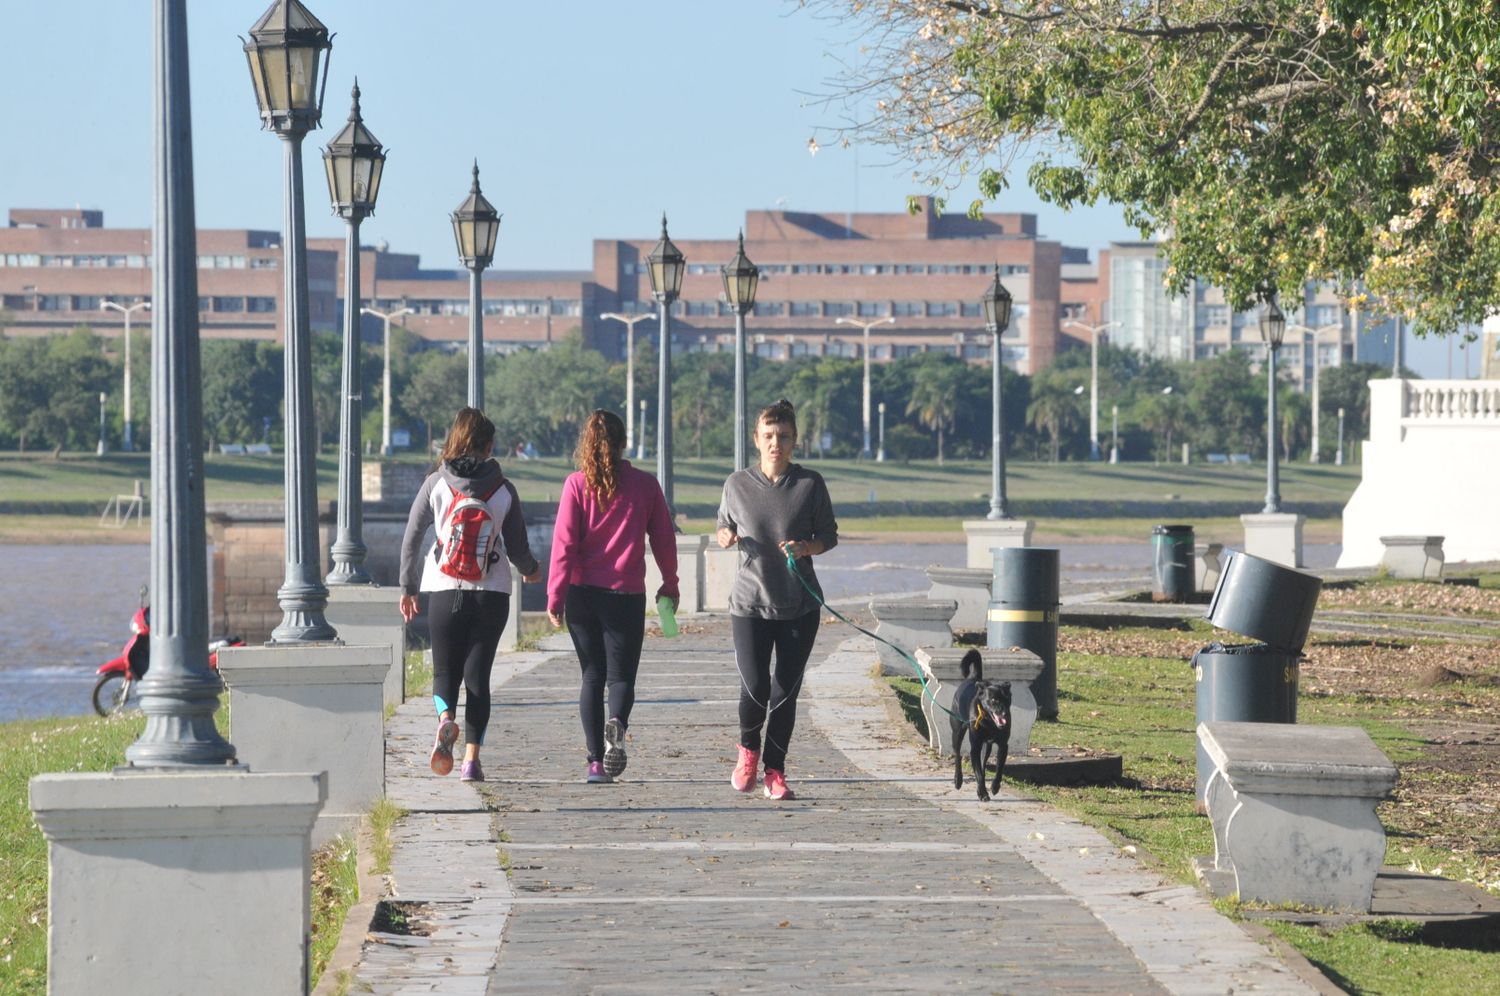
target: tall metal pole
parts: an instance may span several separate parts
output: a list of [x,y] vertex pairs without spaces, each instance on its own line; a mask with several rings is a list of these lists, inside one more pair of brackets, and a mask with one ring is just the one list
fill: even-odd
[[470,267],[470,296],[469,309],[470,315],[468,345],[468,387],[467,404],[471,407],[484,410],[484,374],[481,279],[482,267],[475,265]]
[[1337,446],[1335,464],[1341,466],[1344,461],[1344,429],[1345,409],[1341,407],[1337,410],[1338,422],[1338,427]]
[[[633,352],[634,328],[636,323],[655,316],[648,312],[634,315],[606,312],[599,315],[600,320],[616,320],[626,325],[627,331],[626,355],[627,367],[627,378],[625,408],[626,441],[625,452],[628,456],[635,452],[635,436],[634,425],[635,397]],[[643,459],[643,455],[637,454],[635,459]]]
[[638,436],[639,448],[637,459],[642,461],[646,460],[647,444],[647,416],[648,400],[643,398],[639,403],[640,419],[640,428]]
[[1069,319],[1064,325],[1078,328],[1089,332],[1091,337],[1090,427],[1090,460],[1098,460],[1102,457],[1099,443],[1098,414],[1098,354],[1100,333],[1118,323],[1108,322],[1093,326]]
[[1011,518],[1007,507],[1002,412],[1002,330],[997,329],[991,333],[992,345],[992,458],[991,506],[986,518],[992,520],[1003,520]]
[[746,405],[747,401],[747,368],[745,311],[736,307],[735,314],[734,423],[734,468],[737,472],[747,467],[746,443],[748,430]]
[[194,209],[186,0],[155,0],[155,188],[153,293],[152,418],[151,620],[150,667],[140,686],[141,708],[147,719],[141,737],[124,751],[127,762],[136,767],[172,767],[227,764],[235,759],[235,749],[220,735],[214,722],[221,682],[208,663],[208,588],[203,490],[201,384],[199,345],[196,228]]
[[393,452],[391,437],[391,403],[392,381],[391,354],[391,323],[395,318],[414,313],[411,308],[404,306],[389,313],[381,311],[373,307],[360,308],[361,313],[379,317],[383,323],[382,421],[382,441],[381,452],[382,456],[390,456]]
[[1112,465],[1118,463],[1118,404],[1112,404],[1112,442],[1109,461]]
[[863,369],[862,382],[862,446],[860,455],[861,459],[868,459],[872,455],[871,444],[871,362],[869,341],[870,331],[875,325],[886,324],[894,324],[894,317],[888,316],[867,322],[853,318],[842,316],[835,319],[835,324],[849,325],[861,328]]
[[127,307],[112,301],[105,301],[101,303],[104,309],[119,311],[123,316],[123,415],[122,452],[134,452],[133,431],[133,417],[131,367],[132,316],[136,310],[150,309],[150,301],[140,302]]
[[1315,334],[1313,342],[1313,371],[1312,394],[1312,430],[1309,462],[1316,464],[1321,462],[1320,457],[1320,365],[1318,351],[1318,345]]
[[277,593],[284,618],[271,634],[272,644],[292,644],[333,641],[337,631],[326,621],[327,589],[321,580],[319,541],[316,510],[316,444],[311,381],[311,351],[301,143],[306,131],[298,127],[276,132],[284,144],[284,281],[286,341],[284,389],[286,413],[285,478],[285,581]]
[[96,451],[96,455],[103,456],[107,451],[106,435],[107,429],[107,415],[106,411],[107,393],[100,391],[99,396],[99,431]]
[[671,433],[672,429],[670,311],[671,301],[665,297],[659,297],[660,334],[658,411],[657,422],[657,476],[669,509],[674,509],[671,458],[672,453]]
[[1266,503],[1262,513],[1281,513],[1279,487],[1278,458],[1276,449],[1277,428],[1276,369],[1278,347],[1274,343],[1268,345],[1269,354],[1268,369],[1268,451]]
[[360,277],[359,229],[362,218],[358,212],[351,212],[348,218],[344,281],[345,295],[341,386],[341,409],[336,539],[330,549],[333,566],[325,580],[328,585],[372,584],[373,580],[363,566],[368,551],[362,537],[362,379],[359,359]]
[[885,402],[881,402],[878,407],[879,423],[879,429],[878,446],[876,454],[876,458],[877,462],[884,462],[886,458],[884,443],[886,406]]

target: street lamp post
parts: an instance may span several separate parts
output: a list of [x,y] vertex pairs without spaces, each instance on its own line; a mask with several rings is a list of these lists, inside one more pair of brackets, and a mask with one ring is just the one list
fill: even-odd
[[1112,465],[1118,463],[1118,404],[1112,404],[1112,443],[1110,451],[1109,461]]
[[682,279],[686,268],[685,257],[670,240],[667,229],[667,219],[664,212],[662,219],[662,232],[660,240],[647,259],[653,297],[659,304],[660,328],[658,413],[657,418],[657,447],[658,479],[669,509],[673,508],[671,431],[672,427],[670,309],[680,292]]
[[391,438],[391,403],[392,381],[391,356],[391,322],[398,317],[414,313],[413,309],[403,306],[393,311],[384,312],[372,307],[362,307],[361,312],[381,319],[383,323],[382,421],[382,456],[390,456],[394,453]]
[[1277,354],[1286,330],[1286,319],[1273,298],[1266,301],[1262,308],[1259,324],[1261,335],[1268,348],[1267,374],[1268,378],[1268,450],[1266,502],[1262,514],[1281,513],[1281,503],[1279,491],[1278,458],[1276,450],[1277,413],[1276,400],[1276,372]]
[[639,403],[640,421],[640,427],[638,436],[639,448],[637,459],[643,461],[647,458],[647,418],[648,400],[643,398]]
[[359,359],[360,291],[359,227],[364,218],[374,213],[385,157],[382,146],[362,122],[359,100],[360,91],[356,80],[351,92],[351,110],[345,127],[329,142],[323,154],[333,212],[345,220],[348,228],[345,255],[341,409],[336,538],[330,549],[333,565],[325,584],[372,584],[373,580],[363,566],[368,549],[362,538],[362,379]]
[[1337,409],[1338,425],[1337,446],[1335,464],[1341,466],[1344,461],[1344,429],[1345,409],[1341,407]]
[[290,644],[331,641],[337,634],[324,617],[328,591],[319,576],[320,560],[317,520],[308,282],[301,143],[306,133],[319,125],[327,68],[324,56],[331,48],[330,32],[297,0],[276,0],[250,30],[250,40],[244,46],[264,126],[283,141],[285,222],[283,236],[286,442],[285,449],[285,580],[277,594],[284,618],[271,634],[271,643]]
[[879,424],[879,432],[876,456],[876,462],[884,462],[886,458],[884,443],[886,403],[881,401],[878,406]]
[[123,412],[122,452],[133,452],[132,386],[131,381],[131,350],[132,316],[135,311],[148,309],[152,306],[148,300],[128,306],[121,305],[112,301],[105,301],[101,303],[104,309],[119,311],[123,316],[123,394],[122,398]]
[[202,485],[202,417],[199,348],[197,265],[186,8],[185,0],[157,0],[155,26],[155,177],[152,285],[154,346],[151,356],[151,609],[150,667],[140,686],[141,709],[146,718],[142,735],[124,751],[127,762],[134,767],[218,766],[227,770],[236,750],[220,735],[214,721],[222,682],[209,665],[208,590],[204,499]]
[[862,389],[862,440],[861,459],[868,459],[871,455],[871,363],[869,337],[871,328],[876,325],[885,324],[894,324],[894,317],[888,316],[867,322],[849,317],[837,317],[834,323],[849,325],[862,328],[862,350],[863,366]]
[[1013,298],[1001,282],[998,263],[995,268],[993,281],[980,298],[986,327],[992,338],[992,469],[991,508],[986,518],[990,520],[1010,519],[1005,492],[1005,474],[1002,405],[1002,371],[1003,361],[1002,338],[1010,319]]
[[[1318,351],[1321,336],[1327,332],[1342,332],[1342,324],[1329,324],[1315,328],[1302,325],[1288,325],[1286,330],[1300,332],[1306,337],[1310,337],[1312,343],[1311,440],[1309,463],[1320,463],[1320,365]],[[1342,355],[1342,340],[1339,347]]]
[[1098,461],[1101,457],[1098,435],[1098,350],[1100,333],[1119,323],[1113,321],[1091,326],[1071,319],[1063,324],[1083,329],[1091,334],[1091,375],[1090,398],[1090,459]]
[[[634,315],[606,312],[599,315],[600,320],[616,320],[626,325],[627,329],[626,357],[627,363],[627,378],[625,408],[626,438],[625,451],[627,455],[634,451],[634,421],[633,414],[635,410],[633,363],[633,344],[635,323],[655,316],[648,312]],[[638,455],[637,459],[643,458]]]
[[[759,279],[759,269],[745,255],[743,231],[740,231],[737,253],[730,263],[721,270],[727,301],[735,315],[734,453],[736,471],[746,468],[746,382],[747,370],[745,317],[753,307]],[[868,424],[868,398],[866,404],[867,428]]]
[[483,410],[484,405],[483,328],[481,272],[492,263],[501,217],[480,191],[479,170],[476,160],[473,166],[471,190],[468,197],[451,216],[459,257],[470,273],[468,384],[468,406]]

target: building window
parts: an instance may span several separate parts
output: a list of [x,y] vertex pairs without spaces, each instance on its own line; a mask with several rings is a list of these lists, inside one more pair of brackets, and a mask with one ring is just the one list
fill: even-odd
[[784,302],[777,301],[773,302],[757,301],[754,306],[753,311],[754,315],[763,317],[770,316],[782,316],[785,312],[785,307]]
[[275,311],[276,305],[276,301],[275,297],[255,296],[246,299],[246,311],[253,313],[270,313]]
[[1332,304],[1320,304],[1311,306],[1307,310],[1309,324],[1315,327],[1341,324],[1340,306]]
[[633,262],[622,262],[621,267],[621,274],[627,276],[632,276],[636,274],[637,270],[637,265]]
[[789,345],[790,353],[793,357],[800,356],[814,356],[819,355],[818,343],[810,343],[799,339],[792,341]]
[[982,307],[978,302],[966,301],[961,301],[959,307],[959,314],[963,317],[982,317]]
[[885,344],[873,344],[870,349],[870,355],[872,360],[886,360],[891,358],[892,346]]
[[218,313],[240,313],[245,311],[245,298],[237,296],[215,296],[213,300],[213,312]]
[[23,295],[11,294],[7,294],[3,296],[3,302],[0,306],[12,311],[31,310],[31,304],[30,299]]
[[846,301],[825,301],[823,304],[823,314],[828,317],[839,317],[852,315],[854,311],[853,303]]
[[274,269],[278,267],[278,258],[270,256],[257,256],[250,257],[248,261],[250,269]]
[[1226,305],[1213,305],[1204,307],[1204,325],[1208,327],[1227,327],[1230,323],[1231,317],[1229,309]]
[[883,301],[861,301],[858,305],[858,315],[866,317],[882,317],[888,315],[890,310],[889,302]]
[[918,345],[895,345],[890,348],[892,358],[900,359],[912,356],[922,352],[922,348]]
[[984,360],[990,356],[991,350],[989,346],[985,345],[970,343],[965,342],[962,347],[962,358],[966,360]]
[[1007,264],[1001,267],[1002,275],[1020,275],[1029,274],[1031,268],[1026,264]]
[[810,301],[792,301],[789,306],[789,312],[792,317],[815,317],[821,315],[820,306],[820,302]]
[[897,301],[892,303],[892,314],[897,317],[919,317],[924,314],[922,302],[908,301]]
[[709,316],[717,314],[717,302],[703,301],[688,301],[686,304],[686,314],[690,316]]
[[958,311],[957,303],[950,301],[927,301],[926,306],[926,313],[928,317],[947,317],[956,315]]
[[97,311],[101,310],[101,297],[97,295],[74,295],[72,298],[72,310],[77,311]]

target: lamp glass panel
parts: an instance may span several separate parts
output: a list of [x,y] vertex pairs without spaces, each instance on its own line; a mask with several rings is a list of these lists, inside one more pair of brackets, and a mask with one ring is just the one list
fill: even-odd
[[657,293],[664,293],[668,292],[665,282],[666,278],[664,273],[665,265],[661,260],[648,259],[649,273],[653,291]]
[[261,48],[260,54],[265,80],[266,92],[263,106],[273,114],[287,112],[290,107],[288,84],[287,54],[285,49],[277,48]]
[[679,293],[685,266],[681,260],[672,260],[663,264],[663,275],[670,294],[675,296]]
[[246,49],[246,56],[255,90],[258,106],[263,112],[269,109],[268,107],[263,65],[259,57],[259,50],[252,46]]
[[339,158],[332,155],[325,154],[323,158],[327,180],[330,199],[335,206],[344,205],[346,201],[340,182],[339,172],[341,163]]
[[1012,303],[1009,298],[999,300],[996,310],[995,318],[999,329],[1003,331],[1008,328],[1011,315]]
[[465,260],[473,258],[472,224],[466,220],[454,218],[453,225],[458,255]]
[[351,159],[350,164],[350,199],[354,202],[366,203],[370,200],[372,165],[371,159],[361,156]]
[[367,200],[373,210],[378,195],[383,169],[384,157],[374,157],[370,162],[370,170],[368,182],[368,191]]
[[316,108],[317,96],[317,72],[319,49],[311,47],[288,49],[288,77],[290,92],[291,108],[298,110],[309,110]]
[[476,245],[479,250],[479,255],[487,259],[492,257],[497,239],[500,220],[496,217],[478,222],[476,226]]

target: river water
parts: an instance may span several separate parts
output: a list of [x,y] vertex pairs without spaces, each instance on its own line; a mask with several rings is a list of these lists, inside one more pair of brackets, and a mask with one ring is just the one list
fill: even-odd
[[[5,570],[0,571],[0,600],[6,632],[0,642],[0,721],[90,713],[96,667],[120,653],[129,636],[129,623],[149,575],[149,546],[141,545],[62,546],[4,545]],[[933,542],[847,541],[816,560],[818,574],[828,600],[846,602],[864,595],[914,594],[927,590],[926,566],[963,566],[966,557],[963,541]],[[1058,544],[1065,593],[1085,589],[1108,591],[1149,587],[1152,571],[1151,546],[1147,543]],[[1309,567],[1330,567],[1337,561],[1339,546],[1326,543],[1303,548]]]

